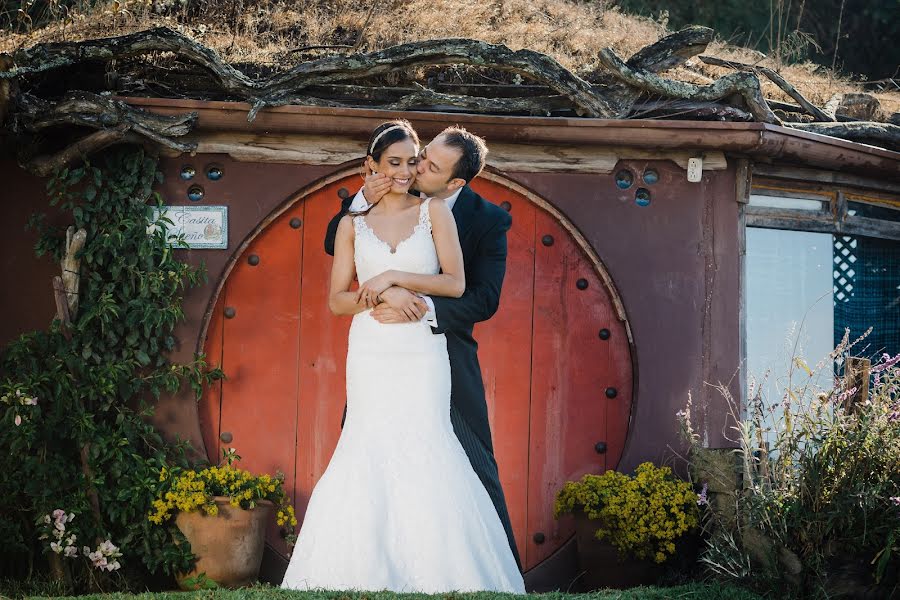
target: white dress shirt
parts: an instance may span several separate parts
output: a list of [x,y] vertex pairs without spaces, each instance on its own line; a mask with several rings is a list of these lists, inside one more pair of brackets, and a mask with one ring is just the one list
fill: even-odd
[[[418,294],[426,303],[428,310],[423,318],[431,327],[437,327],[437,321],[434,303],[430,296],[423,295]],[[366,199],[363,193],[363,189],[360,189],[354,198],[350,205],[349,210],[353,212],[364,210],[369,207],[369,203]],[[463,188],[459,188],[458,190],[444,200],[449,209],[452,210]],[[419,195],[424,198],[424,193]]]

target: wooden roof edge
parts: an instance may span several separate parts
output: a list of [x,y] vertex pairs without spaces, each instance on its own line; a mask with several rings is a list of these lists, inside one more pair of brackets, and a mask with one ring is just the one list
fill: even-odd
[[196,111],[198,118],[195,129],[199,131],[235,131],[265,134],[303,133],[317,135],[336,135],[367,138],[376,125],[388,119],[407,118],[424,137],[436,135],[447,125],[460,124],[485,137],[488,141],[561,145],[611,145],[662,150],[724,151],[764,160],[782,159],[800,165],[884,177],[895,182],[900,174],[900,152],[782,126],[753,122],[678,121],[669,120],[536,117],[367,109],[289,105],[262,109],[251,122],[247,118],[251,107],[250,103],[137,97],[117,97],[130,105],[163,115],[173,115]]

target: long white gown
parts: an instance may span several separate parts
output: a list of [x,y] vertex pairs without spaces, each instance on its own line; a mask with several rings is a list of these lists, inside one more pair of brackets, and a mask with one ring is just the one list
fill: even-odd
[[[282,588],[436,593],[456,591],[495,591],[524,593],[524,585],[497,512],[453,430],[450,418],[450,367],[444,334],[434,334],[426,322],[380,325],[366,310],[354,316],[350,329],[347,362],[347,416],[331,462],[313,490]],[[428,199],[421,204],[418,223],[411,235],[394,249],[377,237],[361,215],[354,218],[356,272],[361,282],[390,269],[427,274],[439,273],[439,263],[431,232]]]

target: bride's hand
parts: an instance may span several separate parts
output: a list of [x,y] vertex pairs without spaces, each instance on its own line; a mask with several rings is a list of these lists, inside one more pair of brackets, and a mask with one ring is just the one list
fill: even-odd
[[370,309],[379,303],[379,295],[393,285],[392,279],[393,275],[393,271],[386,271],[378,275],[361,284],[357,291],[356,302],[365,301],[366,306]]
[[392,286],[380,294],[384,304],[396,310],[407,318],[411,322],[421,320],[425,315],[428,309],[424,300],[419,296],[402,287]]

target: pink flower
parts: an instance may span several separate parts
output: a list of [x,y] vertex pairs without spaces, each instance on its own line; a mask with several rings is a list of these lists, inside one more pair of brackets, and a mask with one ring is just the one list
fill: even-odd
[[900,363],[900,353],[892,358],[888,353],[884,353],[881,358],[882,363],[874,365],[870,370],[875,373],[889,369],[894,366]]
[[14,421],[16,426],[20,426],[22,422],[22,418],[21,416],[17,414],[15,417]]
[[72,557],[77,556],[78,551],[76,547],[74,546],[67,546],[64,551],[64,555],[67,557]]
[[848,400],[858,389],[857,387],[853,387],[853,388],[846,390],[839,395],[836,401],[838,404],[842,404]]
[[900,506],[900,496],[896,496],[894,497],[890,497],[890,499],[896,506]]
[[23,404],[25,405],[29,405],[33,406],[38,404],[38,400],[36,398],[32,397],[28,397],[24,399]]
[[96,567],[101,567],[101,568],[107,564],[107,559],[100,550],[87,554],[88,559],[92,561],[93,565]]
[[52,513],[52,517],[55,519],[59,519],[64,516],[66,514],[64,510],[60,509],[55,509]]

